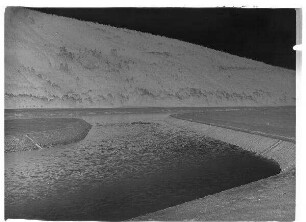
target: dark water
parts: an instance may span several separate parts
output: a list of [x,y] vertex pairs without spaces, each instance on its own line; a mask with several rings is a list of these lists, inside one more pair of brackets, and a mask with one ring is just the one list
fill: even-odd
[[153,114],[149,115],[132,114],[108,115],[98,115],[90,114],[81,117],[93,125],[87,137],[79,143],[42,150],[5,154],[5,218],[18,218],[56,220],[124,220],[198,198],[256,180],[276,174],[280,172],[279,166],[273,162],[256,156],[237,147],[203,137],[168,125],[163,121],[164,115]]

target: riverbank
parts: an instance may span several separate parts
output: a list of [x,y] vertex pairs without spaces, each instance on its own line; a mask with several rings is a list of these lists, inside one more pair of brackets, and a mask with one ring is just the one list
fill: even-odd
[[[139,111],[133,115],[125,110],[118,114],[115,109],[112,115],[108,112],[88,109],[81,112],[72,110],[63,110],[14,112],[6,117],[24,118],[41,117],[71,117],[53,124],[31,124],[38,134],[47,126],[49,131],[56,130],[75,118],[82,119],[93,126],[84,140],[74,144],[55,146],[51,149],[46,149],[28,152],[11,152],[5,154],[6,218],[65,220],[126,220],[132,218],[136,220],[287,220],[294,221],[295,193],[295,143],[241,131],[173,118],[166,113],[143,114]],[[241,154],[248,154],[244,149],[279,163],[282,172],[277,175],[251,183],[242,181],[253,173],[267,173],[269,168],[264,168],[264,163],[272,162],[265,159],[262,163],[251,161]],[[29,124],[18,119],[19,125],[10,124],[11,128],[6,128],[6,134],[11,136],[34,131]],[[228,108],[215,108],[215,112],[228,112]],[[206,108],[198,113],[209,112]],[[124,203],[118,208],[118,202]],[[52,123],[56,120],[61,118],[53,118]],[[64,134],[70,130],[62,130]]]
[[203,110],[199,112],[189,112],[173,114],[171,116],[179,119],[188,120],[194,122],[203,123],[208,125],[212,125],[224,128],[232,129],[236,131],[240,131],[264,136],[266,137],[279,139],[292,142],[295,142],[296,114],[296,106],[288,106],[286,107],[246,107],[242,108],[237,107],[214,109],[209,109]]
[[239,147],[209,138],[189,130],[185,130],[170,124],[168,114],[130,114],[92,115],[93,110],[88,110],[86,115],[75,117],[81,118],[93,126],[84,140],[74,144],[54,146],[53,148],[23,152],[5,153],[5,199],[6,203],[5,212],[6,218],[17,219],[64,220],[89,220],[122,221],[189,201],[238,186],[276,174],[280,172],[279,166],[263,158],[257,157]]
[[57,145],[63,145],[71,143],[77,142],[85,138],[92,126],[83,120],[74,118],[35,118],[31,119],[23,119],[5,120],[5,153],[14,152],[34,150],[41,149],[52,146]]
[[202,198],[139,217],[131,220],[152,220],[159,221],[170,220],[174,221],[183,220],[288,220],[292,221],[295,217],[295,143],[278,139],[231,129],[169,117],[165,121],[169,124],[198,133],[211,138],[223,141],[230,144],[236,145],[263,157],[277,161],[281,168],[282,172],[275,176],[265,179],[257,181]]

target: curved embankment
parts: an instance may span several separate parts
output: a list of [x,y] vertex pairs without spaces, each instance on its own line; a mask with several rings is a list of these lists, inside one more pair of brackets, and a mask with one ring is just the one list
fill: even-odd
[[275,160],[280,166],[283,172],[284,171],[291,167],[295,166],[295,143],[291,141],[286,141],[281,139],[268,137],[266,136],[236,130],[228,128],[220,127],[215,125],[211,125],[175,118],[171,117],[166,120],[169,124],[173,124],[177,126],[186,128],[200,133],[208,137],[226,142],[231,144],[236,145],[246,150],[253,152],[266,158]]
[[277,175],[261,180],[225,191],[169,208],[132,219],[133,220],[154,220],[160,221],[169,220],[173,221],[186,220],[198,220],[202,221],[207,220],[213,221],[218,220],[285,220],[293,221],[295,217],[295,143],[282,140],[230,129],[169,117],[165,121],[169,124],[196,132],[202,135],[226,142],[241,147],[246,150],[250,151],[269,159],[277,161],[281,168],[282,172]]
[[92,126],[84,120],[72,118],[35,118],[31,119],[23,119],[5,120],[5,152],[13,152],[33,150],[46,148],[54,145],[67,144],[79,141],[85,138]]

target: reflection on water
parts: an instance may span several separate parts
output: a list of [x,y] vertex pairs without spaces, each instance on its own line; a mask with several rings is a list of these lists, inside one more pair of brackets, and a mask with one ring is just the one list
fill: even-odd
[[86,138],[79,143],[42,150],[5,154],[5,208],[6,218],[17,218],[59,220],[123,220],[158,210],[194,199],[242,184],[278,173],[280,168],[274,163],[255,156],[234,146],[202,137],[194,133],[172,127],[162,121],[165,115],[152,114],[148,115],[128,115],[124,114],[110,115],[97,115],[89,114],[82,117],[94,126]]

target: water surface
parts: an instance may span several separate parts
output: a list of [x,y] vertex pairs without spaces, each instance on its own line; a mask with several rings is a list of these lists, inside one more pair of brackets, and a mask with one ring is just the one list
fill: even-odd
[[[87,137],[79,143],[54,147],[50,149],[5,154],[5,218],[18,218],[56,220],[124,220],[208,195],[278,173],[280,169],[276,163],[256,156],[235,146],[229,145],[220,141],[216,141],[188,131],[171,126],[162,120],[168,115],[159,113],[144,114],[116,113],[108,114],[87,110],[78,116],[93,125]],[[56,111],[53,115],[61,115],[60,111]]]

